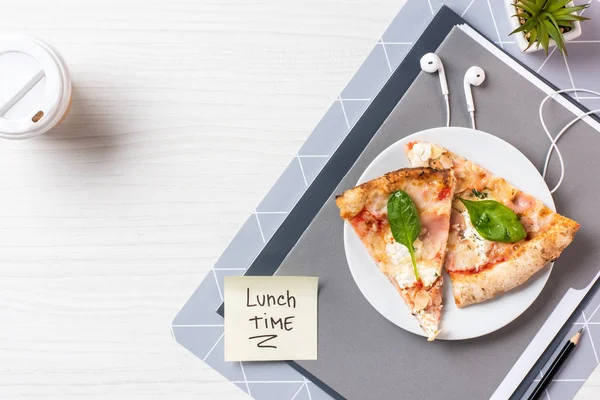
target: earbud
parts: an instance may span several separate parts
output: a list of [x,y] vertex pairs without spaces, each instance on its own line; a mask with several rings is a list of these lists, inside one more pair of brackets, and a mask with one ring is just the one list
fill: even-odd
[[420,63],[421,69],[425,72],[429,73],[433,73],[437,71],[439,76],[442,93],[445,99],[446,107],[446,126],[449,127],[450,125],[450,112],[449,95],[449,91],[446,79],[444,68],[441,59],[434,53],[427,53],[420,59]]
[[472,92],[471,86],[479,86],[484,82],[485,78],[485,73],[483,69],[477,66],[472,66],[466,71],[463,82],[465,95],[467,104],[467,108],[471,116],[472,121],[473,129],[476,129],[475,124],[475,107]]
[[420,60],[421,69],[426,72],[433,73],[437,71],[439,76],[443,96],[448,96],[449,92],[445,74],[443,65],[441,59],[434,53],[426,53]]
[[484,82],[485,78],[485,73],[483,69],[477,66],[473,66],[468,69],[465,74],[463,82],[468,111],[474,113],[475,109],[472,93],[471,86],[479,86]]

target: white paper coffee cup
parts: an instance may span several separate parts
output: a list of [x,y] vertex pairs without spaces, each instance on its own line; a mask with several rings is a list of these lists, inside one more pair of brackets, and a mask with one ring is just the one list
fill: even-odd
[[0,138],[15,139],[23,139],[38,136],[50,130],[62,122],[70,109],[72,92],[69,72],[66,64],[58,52],[46,43],[36,38],[18,35],[2,35],[0,39]]

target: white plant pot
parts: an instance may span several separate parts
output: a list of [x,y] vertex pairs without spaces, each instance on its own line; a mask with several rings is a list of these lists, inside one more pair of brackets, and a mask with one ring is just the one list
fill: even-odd
[[[515,38],[517,44],[522,52],[527,53],[543,50],[543,46],[532,45],[529,49],[525,50],[529,44],[522,31],[510,36]],[[517,29],[521,25],[518,17],[513,16],[517,13],[517,11],[514,5],[516,0],[505,0],[505,7],[507,11],[510,24],[512,30]],[[573,21],[573,29],[563,35],[565,42],[572,41],[581,35],[582,30],[580,21]],[[556,45],[555,40],[550,39],[549,44],[550,49]],[[572,1],[567,4],[568,8],[574,6],[574,2]]]

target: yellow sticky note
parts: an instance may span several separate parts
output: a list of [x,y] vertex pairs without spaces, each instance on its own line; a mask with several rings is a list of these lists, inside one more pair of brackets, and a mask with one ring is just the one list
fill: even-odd
[[270,276],[266,277],[236,276],[234,277],[225,277],[224,286],[225,321],[225,361],[317,360],[317,309],[318,277]]

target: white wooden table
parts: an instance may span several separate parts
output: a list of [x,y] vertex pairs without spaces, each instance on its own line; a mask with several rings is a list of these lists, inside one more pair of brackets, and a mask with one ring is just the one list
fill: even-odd
[[[74,81],[74,100],[71,114],[63,125],[42,138],[18,142],[0,141],[0,399],[38,398],[51,399],[112,398],[243,399],[247,396],[173,341],[168,327],[171,321],[256,204],[260,201],[336,96],[346,84],[404,1],[395,0],[266,0],[249,2],[242,0],[106,0],[92,4],[75,0],[18,0],[4,5],[0,32],[19,32],[38,36],[57,46],[69,63]],[[600,397],[600,370],[579,393],[578,400]]]

